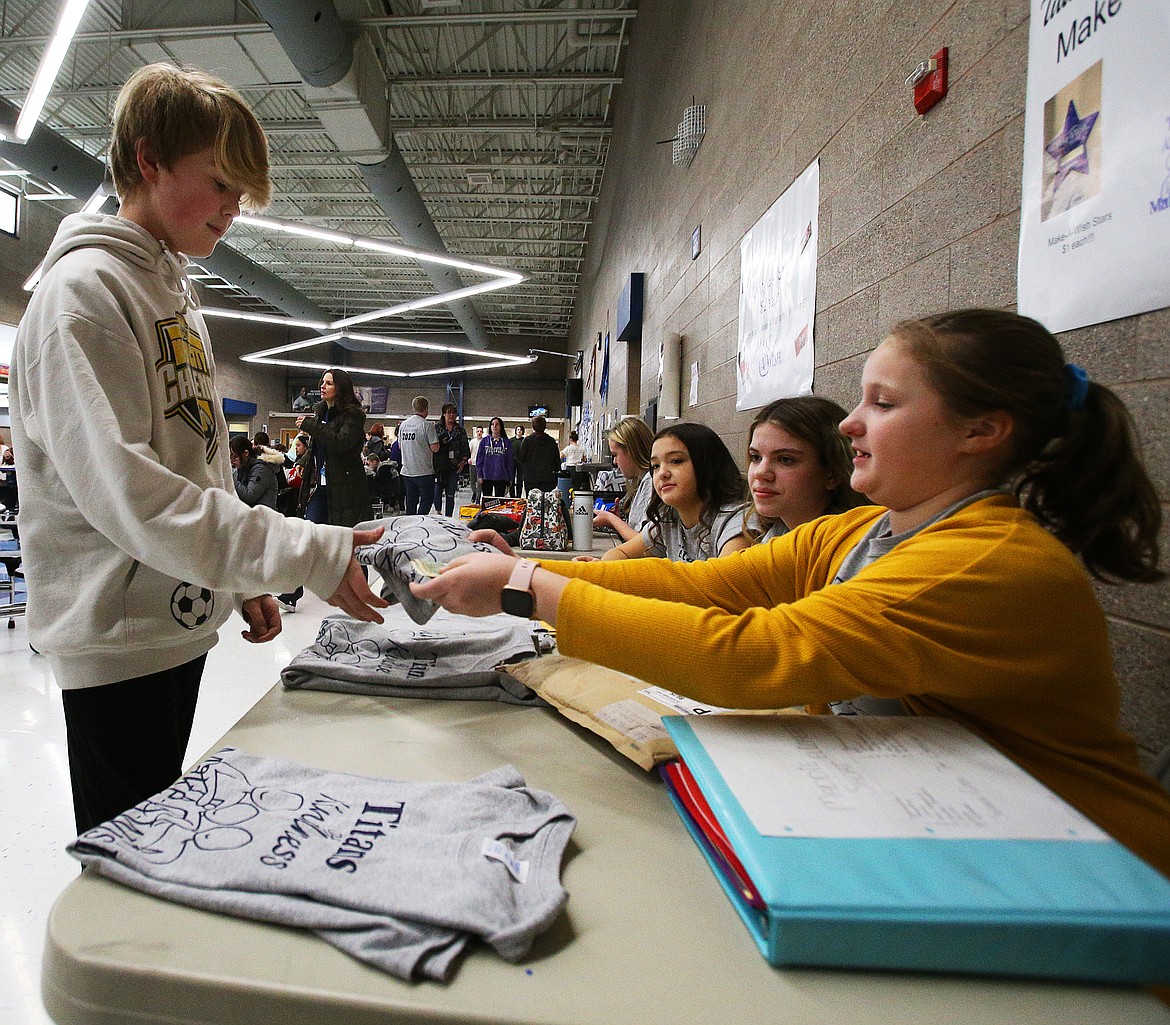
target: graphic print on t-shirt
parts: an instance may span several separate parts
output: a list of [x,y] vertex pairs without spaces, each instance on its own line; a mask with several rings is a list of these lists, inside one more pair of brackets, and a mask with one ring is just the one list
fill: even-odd
[[164,412],[166,419],[178,417],[204,440],[206,462],[210,464],[215,456],[219,442],[215,413],[215,404],[209,362],[202,338],[190,329],[181,314],[159,321],[155,325],[160,354],[154,367],[160,375],[166,390],[168,404]]

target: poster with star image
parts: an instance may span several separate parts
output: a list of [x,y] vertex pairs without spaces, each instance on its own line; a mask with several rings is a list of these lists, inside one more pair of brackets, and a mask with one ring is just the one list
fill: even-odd
[[1170,260],[1170,59],[1170,3],[1151,0],[1031,0],[1018,275],[1018,309],[1056,333],[1170,306],[1170,276],[1164,271]]

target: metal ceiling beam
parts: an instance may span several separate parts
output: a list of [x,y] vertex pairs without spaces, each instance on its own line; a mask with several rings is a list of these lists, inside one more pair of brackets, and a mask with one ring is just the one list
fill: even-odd
[[[636,16],[636,10],[592,11],[562,11],[551,10],[528,12],[371,17],[357,20],[357,26],[398,30],[425,28],[439,29],[461,25],[510,24],[549,24],[579,22],[627,22]],[[145,42],[186,39],[211,39],[226,36],[242,36],[272,33],[272,27],[265,22],[184,27],[166,27],[127,29],[105,32],[79,32],[74,37],[75,42],[99,44]],[[52,37],[46,35],[29,35],[0,38],[0,50],[12,47],[44,47]]]
[[434,88],[498,88],[520,86],[552,87],[577,86],[616,86],[622,84],[623,77],[605,74],[572,72],[561,75],[535,75],[525,72],[481,73],[427,76],[399,75],[390,78],[389,83],[392,87],[400,86]]
[[[367,77],[375,69],[356,66],[354,46],[332,0],[311,3],[306,0],[253,0],[254,8],[269,23],[282,46],[307,83],[323,91],[306,96],[312,106],[315,99],[323,103],[315,112],[332,131],[343,122],[332,115],[327,105],[339,95],[350,95],[364,101],[376,84]],[[412,247],[445,254],[446,249],[397,147],[391,137],[383,140],[389,151],[379,164],[359,164],[358,170],[403,240]],[[489,343],[487,332],[472,303],[466,299],[447,304],[475,348],[486,348]],[[456,270],[426,263],[423,269],[437,291],[453,291],[464,286]],[[353,134],[381,136],[376,122],[366,110],[345,112],[340,118],[366,119],[365,123],[351,123]],[[377,96],[376,101],[384,104],[384,96]]]
[[591,137],[609,137],[612,133],[612,128],[601,123],[567,122],[560,123],[552,119],[540,124],[529,118],[496,118],[471,121],[461,118],[409,118],[391,117],[387,125],[397,134],[412,133],[442,133],[453,132],[502,134],[507,133]]

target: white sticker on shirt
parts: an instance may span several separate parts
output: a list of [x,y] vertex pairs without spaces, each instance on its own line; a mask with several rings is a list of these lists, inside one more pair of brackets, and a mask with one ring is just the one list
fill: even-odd
[[730,711],[728,708],[696,702],[686,697],[657,686],[649,686],[637,692],[647,697],[682,715],[702,715]]
[[512,876],[521,884],[526,883],[529,865],[529,861],[517,859],[511,849],[499,840],[485,839],[481,850],[481,854],[504,865]]
[[632,740],[644,744],[657,740],[667,738],[667,733],[661,722],[661,717],[639,702],[626,699],[603,707],[597,713],[597,718]]

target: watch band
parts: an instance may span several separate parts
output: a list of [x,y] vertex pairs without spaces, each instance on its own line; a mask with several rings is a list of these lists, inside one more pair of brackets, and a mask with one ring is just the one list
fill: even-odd
[[531,582],[538,564],[530,560],[518,560],[507,583],[501,591],[500,601],[502,612],[531,620],[535,607],[535,597],[531,589]]
[[535,561],[524,559],[519,559],[511,574],[506,586],[507,588],[531,593],[531,582],[538,565]]

